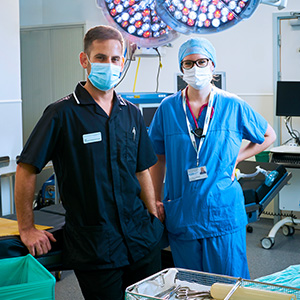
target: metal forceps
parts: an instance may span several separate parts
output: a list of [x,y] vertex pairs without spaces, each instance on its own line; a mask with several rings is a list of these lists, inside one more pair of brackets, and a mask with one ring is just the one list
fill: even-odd
[[202,291],[202,292],[194,290],[192,290],[188,287],[180,287],[176,292],[176,299],[193,300],[197,300],[212,299],[209,292]]

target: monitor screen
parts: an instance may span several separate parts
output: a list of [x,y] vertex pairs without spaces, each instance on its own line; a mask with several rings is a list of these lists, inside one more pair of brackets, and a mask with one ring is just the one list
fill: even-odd
[[173,93],[163,92],[157,92],[153,93],[149,92],[122,92],[119,94],[123,97],[122,98],[127,100],[137,105],[141,111],[142,114],[147,128],[149,127],[153,117],[158,107],[163,99],[172,94]]
[[277,84],[276,108],[276,115],[279,116],[300,116],[300,81],[278,81]]
[[[221,89],[226,90],[226,73],[221,71],[217,71],[215,72],[214,73],[214,77],[213,84],[217,87]],[[181,73],[177,73],[176,76],[176,83],[177,91],[184,89],[187,85],[187,83],[181,78],[183,77]]]
[[150,125],[156,111],[160,103],[153,103],[149,104],[139,104],[139,109],[140,109],[144,119],[146,127],[148,128]]

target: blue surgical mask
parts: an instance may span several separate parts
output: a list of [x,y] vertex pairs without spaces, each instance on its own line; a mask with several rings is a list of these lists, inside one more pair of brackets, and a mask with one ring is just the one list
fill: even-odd
[[96,88],[102,91],[106,91],[112,88],[118,83],[120,76],[121,70],[121,66],[109,63],[91,63],[89,59],[88,59],[91,65],[91,70],[89,76],[88,74],[88,78],[92,85]]

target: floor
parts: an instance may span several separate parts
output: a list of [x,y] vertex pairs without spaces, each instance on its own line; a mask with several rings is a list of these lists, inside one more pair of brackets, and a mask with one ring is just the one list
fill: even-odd
[[[247,253],[251,279],[254,279],[280,271],[291,265],[295,265],[300,264],[300,230],[296,230],[293,236],[284,236],[281,230],[279,230],[275,238],[275,244],[270,250],[262,249],[260,241],[263,237],[267,236],[273,225],[273,220],[269,219],[263,219],[251,224],[253,228],[253,233],[247,233]],[[81,294],[76,278],[72,271],[64,271],[60,281],[56,283],[56,300],[66,300],[70,299],[75,300],[80,300],[84,299]]]

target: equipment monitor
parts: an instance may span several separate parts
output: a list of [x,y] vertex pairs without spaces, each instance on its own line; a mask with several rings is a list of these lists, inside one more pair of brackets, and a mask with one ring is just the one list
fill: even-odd
[[285,117],[292,116],[290,117],[297,116],[295,117],[300,116],[300,81],[278,81],[277,84],[276,108],[276,115],[279,116],[287,116]]
[[148,128],[150,125],[155,113],[157,109],[160,104],[161,103],[150,103],[146,104],[139,104],[139,109],[140,109],[144,119],[146,127]]
[[148,92],[121,92],[120,95],[125,99],[133,103],[138,106],[139,110],[140,109],[144,119],[147,129],[150,125],[154,115],[158,107],[163,99],[172,94],[173,93],[163,92],[158,92],[154,93]]

